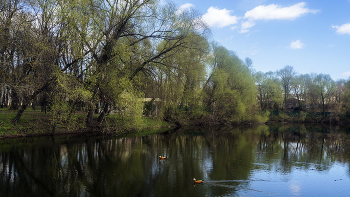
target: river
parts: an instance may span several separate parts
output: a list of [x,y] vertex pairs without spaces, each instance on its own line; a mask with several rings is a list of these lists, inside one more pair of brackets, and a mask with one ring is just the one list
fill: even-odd
[[[251,128],[211,129],[188,128],[145,136],[99,137],[77,137],[62,136],[35,138],[23,138],[0,141],[0,196],[165,196],[169,197],[174,196],[350,196],[350,170],[349,166],[350,158],[350,128],[326,127],[311,125],[291,125],[267,126],[263,125]],[[204,184],[194,184],[193,178],[204,180]],[[158,156],[165,156],[166,160],[160,160]]]

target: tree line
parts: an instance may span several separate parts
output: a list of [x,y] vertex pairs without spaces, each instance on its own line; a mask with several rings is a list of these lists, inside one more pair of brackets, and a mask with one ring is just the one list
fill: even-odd
[[[210,30],[195,10],[180,10],[174,3],[154,0],[83,0],[76,1],[58,0],[1,0],[0,5],[0,106],[19,111],[12,121],[15,126],[24,112],[30,105],[34,110],[37,105],[44,111],[48,110],[54,115],[53,124],[63,120],[68,121],[74,119],[77,110],[86,112],[86,125],[92,125],[94,121],[103,122],[112,111],[129,118],[128,121],[137,124],[148,106],[150,111],[155,100],[159,100],[157,117],[180,124],[182,120],[196,119],[211,124],[230,122],[264,121],[267,110],[285,109],[290,99],[296,95],[299,105],[305,108],[307,103],[312,108],[321,103],[325,112],[325,106],[335,102],[341,109],[349,109],[349,81],[335,82],[326,74],[297,75],[290,65],[276,72],[261,73],[253,71],[251,59],[247,58],[243,61],[233,52],[218,44],[210,41]],[[153,98],[146,105],[141,98]],[[99,116],[94,119],[94,113]]]
[[254,74],[257,86],[258,86],[258,98],[261,110],[265,111],[268,110],[282,110],[280,109],[314,112],[319,111],[325,116],[326,111],[334,114],[338,116],[343,116],[349,113],[350,85],[350,79],[346,80],[342,79],[334,81],[329,74],[320,73],[320,74],[313,73],[309,74],[299,74],[294,70],[292,66],[285,66],[285,67],[275,72],[255,72]]

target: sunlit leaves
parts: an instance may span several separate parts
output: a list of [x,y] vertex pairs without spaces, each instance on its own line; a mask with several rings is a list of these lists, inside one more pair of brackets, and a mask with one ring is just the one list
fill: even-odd
[[251,120],[255,114],[252,113],[255,106],[256,91],[254,82],[249,69],[234,53],[229,51],[223,47],[216,44],[212,44],[213,54],[211,64],[212,70],[204,87],[205,96],[204,98],[206,105],[208,111],[212,114],[223,120],[238,122]]

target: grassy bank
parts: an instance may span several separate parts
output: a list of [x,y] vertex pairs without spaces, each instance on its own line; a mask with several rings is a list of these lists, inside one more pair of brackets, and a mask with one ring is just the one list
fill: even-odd
[[[11,119],[16,116],[17,111],[2,108],[0,111],[0,138],[20,137],[31,136],[59,135],[64,134],[84,134],[88,133],[97,134],[103,134],[118,135],[128,133],[133,133],[136,135],[148,134],[157,132],[161,132],[175,126],[174,124],[149,117],[143,117],[138,123],[136,127],[131,124],[127,124],[128,120],[124,118],[124,119],[116,115],[109,115],[102,123],[98,123],[94,120],[95,124],[88,127],[86,126],[85,119],[87,114],[82,112],[76,113],[68,118],[55,119],[50,112],[46,114],[40,111],[34,111],[30,109],[26,110],[23,114],[18,125],[14,126],[11,122]],[[93,118],[97,119],[97,115]]]

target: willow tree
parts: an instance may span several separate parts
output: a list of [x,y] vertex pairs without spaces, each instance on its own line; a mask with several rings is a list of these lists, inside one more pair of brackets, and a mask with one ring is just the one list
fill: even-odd
[[[160,63],[155,65],[156,76],[155,79],[159,87],[158,93],[157,95],[164,101],[161,110],[165,119],[175,119],[175,115],[179,119],[181,115],[188,117],[195,114],[200,111],[202,105],[201,102],[201,85],[205,79],[205,59],[209,51],[209,45],[205,36],[193,31],[188,37],[184,40],[185,44],[173,51],[167,54],[165,58]],[[161,43],[162,45],[166,43]]]
[[238,122],[251,120],[255,117],[254,111],[256,107],[256,97],[257,93],[253,78],[248,67],[236,56],[234,52],[230,51],[223,47],[216,44],[212,44],[211,71],[207,80],[202,90],[205,92],[204,100],[207,109],[217,121],[229,121]]
[[76,59],[72,59],[71,57],[65,57],[63,50],[64,46],[69,44],[62,31],[66,27],[66,23],[62,19],[58,12],[59,8],[57,1],[45,0],[33,0],[28,4],[28,8],[22,11],[21,13],[26,15],[26,23],[19,24],[20,29],[22,29],[22,34],[15,34],[17,39],[22,35],[24,42],[22,49],[25,52],[20,53],[20,67],[24,71],[21,77],[21,81],[26,85],[31,87],[31,94],[24,95],[22,105],[17,114],[12,120],[13,124],[17,124],[23,112],[40,94],[48,95],[57,84],[57,73],[58,69],[62,73],[80,60],[81,56]]
[[[147,72],[149,65],[160,63],[166,54],[186,44],[186,39],[193,31],[201,35],[208,31],[201,22],[199,17],[189,12],[178,13],[177,7],[171,3],[164,4],[154,0],[82,0],[76,1],[54,0],[39,1],[40,16],[54,17],[55,25],[50,26],[48,33],[57,37],[60,44],[56,46],[56,58],[50,62],[54,69],[48,80],[36,89],[32,95],[27,98],[17,116],[12,120],[15,125],[28,104],[39,94],[51,86],[68,90],[56,81],[62,78],[72,79],[72,83],[80,82],[81,91],[86,93],[77,97],[73,93],[65,99],[82,97],[84,95],[92,95],[88,100],[89,111],[86,123],[91,124],[96,105],[101,102],[103,106],[99,119],[101,122],[111,106],[118,106],[122,99],[121,94],[134,95],[135,98],[142,96],[142,92],[138,88],[139,74]],[[45,2],[45,7],[41,6],[40,2]],[[38,50],[43,53],[43,48]]]
[[[124,0],[122,1],[87,1],[85,6],[89,8],[91,15],[86,21],[92,22],[91,26],[100,31],[93,34],[82,34],[82,28],[76,28],[85,44],[86,48],[90,49],[93,62],[90,66],[92,71],[88,74],[92,81],[90,87],[94,97],[92,100],[100,99],[103,103],[103,109],[109,109],[105,106],[111,104],[106,98],[112,99],[112,103],[118,103],[121,93],[126,91],[136,96],[141,97],[140,90],[138,89],[139,73],[147,73],[151,64],[157,64],[161,63],[163,59],[167,58],[167,54],[187,44],[188,38],[193,31],[199,34],[205,34],[206,30],[202,24],[198,24],[199,17],[190,13],[177,14],[177,8],[174,4],[170,3],[162,5],[158,1],[150,0],[145,1],[139,0]],[[90,105],[89,116],[87,120],[91,123],[94,105]],[[94,39],[98,38],[95,45],[90,45],[89,39]],[[100,115],[99,120],[101,121],[107,110],[103,110]],[[85,10],[78,14],[82,17],[87,16]],[[109,95],[108,92],[114,92],[114,95]]]
[[61,41],[57,26],[58,21],[55,13],[55,5],[50,1],[32,1],[12,0],[10,1],[1,1],[1,5],[0,34],[0,63],[2,72],[0,77],[7,85],[10,89],[12,93],[12,98],[11,109],[17,109],[20,103],[23,103],[17,115],[12,121],[16,125],[21,115],[26,108],[33,100],[39,94],[49,87],[50,75],[53,73],[60,61],[60,47]]

